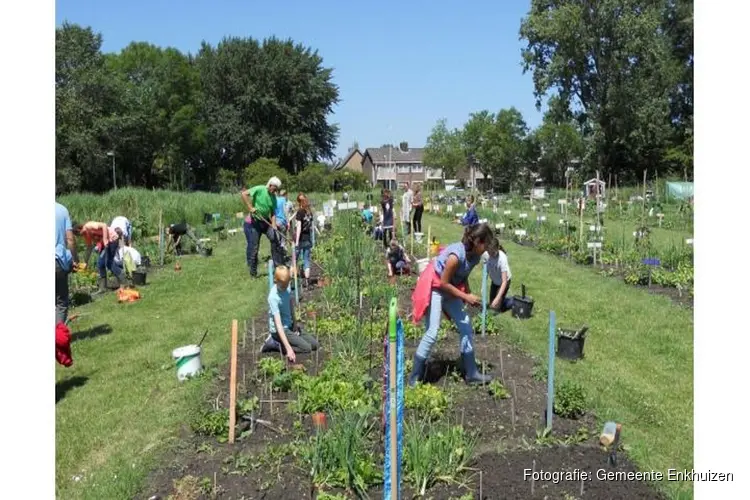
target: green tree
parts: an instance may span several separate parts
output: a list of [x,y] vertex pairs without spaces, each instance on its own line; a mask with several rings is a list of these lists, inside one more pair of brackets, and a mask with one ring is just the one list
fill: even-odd
[[441,119],[436,123],[427,139],[423,161],[426,166],[436,168],[442,168],[445,177],[450,178],[454,177],[458,169],[466,165],[466,154],[463,148],[461,130],[448,130],[446,119]]
[[121,111],[118,88],[107,75],[104,57],[101,52],[102,36],[91,29],[65,22],[61,27],[56,29],[56,79],[55,83],[56,137],[56,182],[58,191],[63,192],[76,190],[99,191],[110,189],[113,185],[109,160],[105,154],[111,146],[111,131],[108,117]]
[[338,88],[332,81],[332,69],[323,67],[322,59],[317,52],[291,41],[272,38],[260,42],[249,38],[225,38],[216,48],[204,42],[198,54],[197,60],[203,92],[202,109],[210,144],[230,149],[231,154],[226,160],[226,168],[236,168],[262,157],[278,157],[280,166],[289,172],[298,172],[309,162],[332,158],[338,137],[338,126],[327,123],[327,118],[338,101]]
[[271,177],[277,177],[281,180],[283,188],[290,189],[290,183],[291,177],[288,172],[280,167],[277,160],[268,158],[260,158],[246,167],[243,174],[244,187],[249,188],[258,185],[265,185]]
[[584,142],[576,123],[566,122],[557,123],[545,117],[545,121],[533,134],[538,141],[540,148],[539,173],[546,182],[558,186],[565,186],[565,172],[573,161],[581,159],[584,153]]
[[589,147],[584,158],[591,170],[601,167],[603,173],[620,173],[622,178],[636,179],[643,168],[660,166],[673,132],[670,116],[671,97],[681,77],[673,52],[670,39],[665,35],[663,2],[646,2],[631,0],[604,0],[597,2],[578,0],[532,0],[530,11],[521,24],[520,35],[527,43],[522,52],[525,72],[532,71],[537,105],[541,107],[541,99],[549,93],[557,93],[562,103],[566,103],[589,137]]

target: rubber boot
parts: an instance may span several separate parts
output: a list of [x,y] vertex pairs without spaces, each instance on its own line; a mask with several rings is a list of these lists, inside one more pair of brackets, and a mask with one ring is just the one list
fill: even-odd
[[117,275],[115,276],[117,284],[117,289],[122,288],[128,285],[129,284],[124,271],[122,271]]
[[107,292],[107,281],[106,277],[104,278],[98,278],[97,285],[98,283],[98,290],[93,294],[98,295],[99,295],[103,294]]
[[417,383],[422,382],[423,378],[424,380],[426,359],[419,356],[415,354],[413,362],[413,369],[408,382],[410,387],[414,387]]
[[467,384],[481,384],[483,385],[489,383],[492,379],[491,375],[482,375],[477,368],[474,351],[467,353],[462,353],[461,355],[462,365],[464,373],[464,377]]

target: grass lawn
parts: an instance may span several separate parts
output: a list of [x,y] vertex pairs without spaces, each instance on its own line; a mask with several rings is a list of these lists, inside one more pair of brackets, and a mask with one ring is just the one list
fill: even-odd
[[[630,455],[643,470],[692,469],[693,462],[693,311],[676,305],[667,297],[653,295],[625,284],[618,279],[601,277],[592,269],[576,266],[554,256],[504,240],[513,276],[513,294],[520,294],[521,282],[527,285],[527,294],[534,298],[534,317],[528,320],[516,320],[508,312],[500,317],[503,335],[546,363],[550,310],[555,311],[558,326],[580,326],[585,323],[590,327],[585,347],[585,360],[575,364],[562,361],[555,363],[558,380],[571,380],[581,383],[587,391],[591,408],[600,419],[613,419],[623,424],[623,442],[629,449]],[[424,222],[443,245],[458,240],[462,232],[461,227],[436,216],[425,216]],[[691,483],[666,482],[662,486],[673,496],[691,496]],[[481,290],[481,272],[473,272],[471,286],[478,294]]]
[[[70,368],[56,367],[56,386],[58,397],[68,388],[56,406],[56,489],[58,498],[73,499],[81,498],[104,499],[132,498],[156,453],[175,436],[188,413],[201,404],[207,380],[203,377],[180,385],[170,352],[176,347],[198,342],[205,330],[210,330],[202,346],[204,365],[215,366],[228,358],[231,320],[238,319],[240,324],[263,305],[267,288],[267,276],[260,265],[261,277],[251,282],[245,263],[245,239],[241,233],[217,245],[211,258],[193,256],[181,258],[182,271],[176,273],[171,266],[148,277],[149,285],[141,288],[142,300],[132,304],[118,304],[113,293],[74,311],[86,314],[72,325],[74,365]],[[261,258],[270,254],[268,243],[264,238],[259,254]]]

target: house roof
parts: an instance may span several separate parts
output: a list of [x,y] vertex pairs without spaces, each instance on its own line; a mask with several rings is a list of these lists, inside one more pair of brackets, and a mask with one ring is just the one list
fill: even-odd
[[351,159],[356,153],[363,154],[358,150],[360,149],[355,148],[348,153],[346,157],[345,157],[330,170],[341,170]]
[[[583,183],[585,184],[583,185],[596,184],[597,180],[596,178],[593,178],[589,180]],[[599,180],[599,184],[604,185],[606,185],[606,182],[602,180]]]
[[423,163],[424,148],[409,148],[407,152],[402,151],[397,147],[390,148],[386,147],[382,147],[378,148],[367,148],[364,154],[366,157],[369,153],[373,163],[382,163],[388,161],[389,153],[390,151],[390,158],[392,162],[419,163]]

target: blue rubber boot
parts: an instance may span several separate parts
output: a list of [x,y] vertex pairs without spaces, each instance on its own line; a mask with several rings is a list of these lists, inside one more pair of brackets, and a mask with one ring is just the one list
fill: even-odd
[[488,375],[482,375],[479,371],[477,367],[474,353],[473,351],[469,353],[462,353],[461,355],[462,365],[464,373],[464,377],[467,384],[487,384],[492,381],[492,377]]
[[410,387],[414,387],[417,383],[422,382],[423,378],[424,380],[426,359],[419,356],[415,354],[413,362],[413,369],[408,382]]

